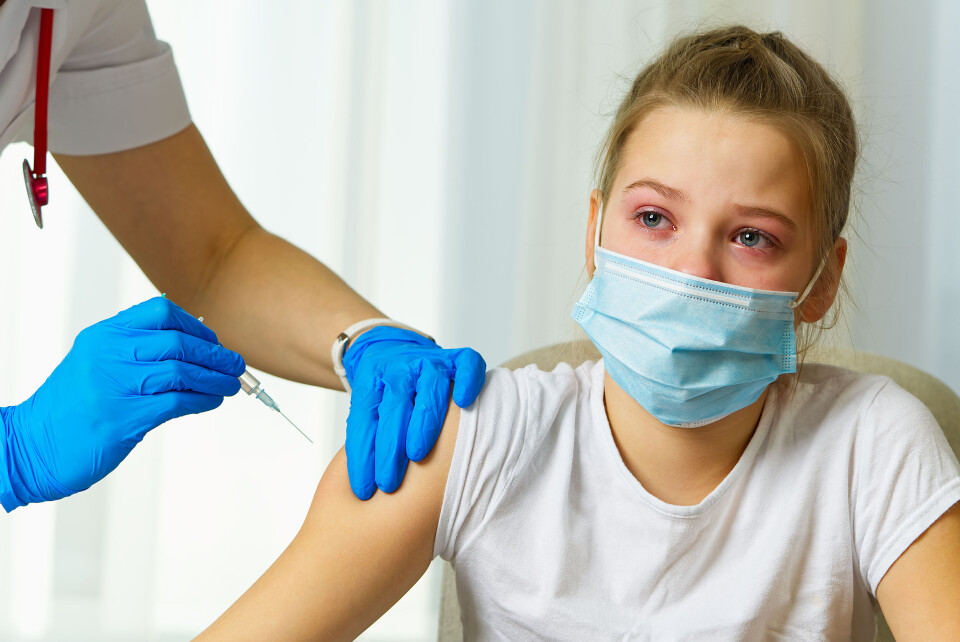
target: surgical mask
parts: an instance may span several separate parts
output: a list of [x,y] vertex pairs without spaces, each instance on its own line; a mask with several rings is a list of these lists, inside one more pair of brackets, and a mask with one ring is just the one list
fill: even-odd
[[796,293],[752,289],[696,277],[595,247],[596,273],[571,314],[603,355],[605,369],[616,383],[654,417],[666,425],[692,428],[711,423],[755,402],[780,374],[795,372],[797,360],[793,310],[804,300],[819,276],[822,264],[800,298]]

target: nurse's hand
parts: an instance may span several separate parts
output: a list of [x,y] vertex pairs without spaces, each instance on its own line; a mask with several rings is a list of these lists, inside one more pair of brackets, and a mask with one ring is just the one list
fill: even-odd
[[156,297],[82,330],[69,353],[32,397],[18,406],[0,408],[4,440],[0,445],[0,501],[7,511],[28,503],[55,500],[86,489],[112,471],[151,429],[172,418],[213,409],[240,389],[239,377],[246,368],[241,356],[220,346],[214,333],[166,298]]
[[433,449],[445,419],[451,392],[458,407],[465,408],[474,402],[485,380],[486,365],[482,357],[471,348],[443,349],[431,340],[415,332],[387,326],[377,326],[361,334],[351,342],[342,360],[351,389],[351,405],[347,422],[346,451],[348,474],[353,492],[361,500],[370,499],[378,488],[387,493],[395,491],[403,480],[409,460],[420,461]]

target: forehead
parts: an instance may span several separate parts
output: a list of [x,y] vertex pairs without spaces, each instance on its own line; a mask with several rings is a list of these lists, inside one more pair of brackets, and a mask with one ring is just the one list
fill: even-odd
[[672,106],[659,108],[648,114],[635,126],[624,146],[619,170],[614,181],[613,198],[617,200],[624,187],[640,179],[652,179],[688,194],[693,201],[705,199],[751,205],[765,204],[787,212],[801,224],[810,219],[809,180],[801,148],[788,133],[770,123],[730,113]]

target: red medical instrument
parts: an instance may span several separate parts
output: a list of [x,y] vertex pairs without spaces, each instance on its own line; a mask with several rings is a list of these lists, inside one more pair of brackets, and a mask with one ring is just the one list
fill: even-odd
[[41,16],[36,89],[34,137],[34,168],[30,166],[28,160],[24,159],[23,164],[24,178],[30,204],[35,221],[39,228],[43,228],[41,209],[49,200],[46,172],[47,138],[47,123],[50,65],[52,41],[53,9],[41,9]]

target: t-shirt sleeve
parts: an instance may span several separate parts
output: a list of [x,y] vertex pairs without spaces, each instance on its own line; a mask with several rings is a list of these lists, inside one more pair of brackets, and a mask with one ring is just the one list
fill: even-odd
[[485,523],[495,512],[505,494],[562,412],[575,398],[576,382],[573,369],[562,363],[553,373],[545,373],[532,367],[514,371],[496,369],[488,372],[485,384],[475,403],[461,412],[458,436],[445,490],[433,554],[449,561],[482,530]]
[[[98,11],[82,18],[90,21],[59,68],[51,86],[48,123],[49,146],[51,151],[79,155],[103,154],[135,148],[169,137],[187,127],[191,119],[171,48],[157,38],[144,0],[118,1],[101,2]],[[32,128],[27,128],[27,134],[32,136]]]
[[960,499],[960,464],[936,421],[924,404],[892,382],[886,382],[865,412],[855,454],[855,488],[853,528],[861,575],[875,597],[878,583],[902,553],[946,511]]

